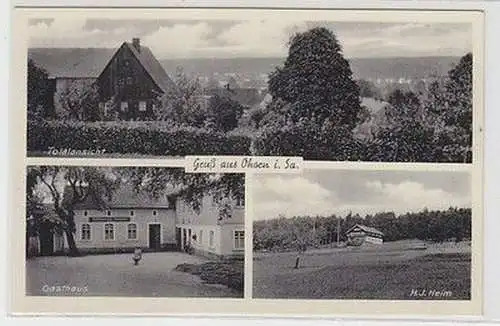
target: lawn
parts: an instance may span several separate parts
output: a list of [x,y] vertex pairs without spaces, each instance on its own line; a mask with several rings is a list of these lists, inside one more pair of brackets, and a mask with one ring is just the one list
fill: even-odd
[[342,250],[336,249],[307,253],[302,257],[299,270],[294,268],[296,254],[290,253],[257,254],[254,259],[253,297],[258,298],[333,299],[360,299],[421,300],[425,299],[469,300],[471,281],[471,254],[462,248],[456,252],[449,250],[396,250],[392,247],[391,250]]

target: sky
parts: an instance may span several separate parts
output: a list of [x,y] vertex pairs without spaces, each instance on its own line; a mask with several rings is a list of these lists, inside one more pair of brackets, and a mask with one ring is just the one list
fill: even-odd
[[134,20],[89,19],[72,16],[70,18],[42,19],[30,19],[29,24],[29,47],[107,47],[116,48],[124,41],[129,41],[134,37],[141,37],[141,43],[149,47],[159,59],[180,58],[285,57],[287,52],[286,44],[292,34],[317,26],[327,27],[334,32],[342,45],[345,57],[404,57],[427,56],[461,56],[472,50],[472,28],[470,24],[450,23],[371,23],[312,21],[302,21],[290,19],[214,20]]
[[314,216],[324,216],[335,214],[344,216],[351,212],[363,216],[380,212],[391,211],[397,214],[420,211],[424,209],[446,209],[451,206],[462,207],[471,207],[471,183],[469,173],[460,171],[456,172],[430,171],[420,172],[396,171],[310,170],[306,170],[302,175],[271,175],[267,174],[255,175],[252,185],[252,201],[254,205],[254,220],[270,219],[282,216],[289,217],[305,215]]

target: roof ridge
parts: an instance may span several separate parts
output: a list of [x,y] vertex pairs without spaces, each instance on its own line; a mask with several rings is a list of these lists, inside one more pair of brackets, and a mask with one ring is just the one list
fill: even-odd
[[[132,43],[125,41],[126,46],[127,46],[144,68],[153,81],[162,91],[166,93],[170,87],[176,87],[176,85],[167,73],[161,64],[158,60],[154,55],[149,47],[141,45],[141,49],[139,52]],[[143,54],[147,54],[149,58],[145,58]],[[157,72],[163,75],[164,76],[158,76]],[[151,66],[153,63],[156,67]]]

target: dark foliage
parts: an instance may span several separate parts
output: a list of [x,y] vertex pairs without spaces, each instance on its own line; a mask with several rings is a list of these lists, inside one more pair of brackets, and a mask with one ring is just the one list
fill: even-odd
[[208,126],[213,129],[219,131],[226,132],[230,131],[234,129],[238,126],[238,122],[243,113],[245,108],[237,102],[227,97],[215,95],[209,101],[207,113]]
[[49,78],[47,71],[35,64],[33,60],[29,59],[27,63],[27,102],[28,114],[32,117],[50,118],[55,116],[49,99],[51,94],[51,87]]
[[[363,218],[358,215],[349,215],[342,217],[333,215],[328,217],[296,217],[288,219],[282,218],[254,222],[253,231],[253,244],[255,250],[296,250],[298,238],[305,242],[309,247],[313,247],[336,242],[337,232],[337,226],[340,225],[340,241],[346,241],[345,232],[351,227],[358,223],[377,228],[384,233],[384,241],[393,241],[407,239],[416,239],[442,242],[451,239],[458,241],[471,238],[471,209],[465,208],[451,208],[444,211],[432,211],[426,210],[416,213],[408,213],[397,216],[391,212],[384,212],[373,215],[368,215]],[[306,231],[296,232],[301,229]]]
[[170,187],[174,187],[178,188],[175,195],[181,198],[195,210],[199,209],[202,200],[205,195],[210,195],[219,202],[225,198],[244,199],[245,193],[245,175],[240,173],[225,173],[221,174],[199,173],[185,173],[183,168],[171,168],[167,169],[163,168],[141,167],[128,167],[126,168],[115,168],[116,173],[127,179],[133,186],[136,191],[145,191],[154,197],[158,197],[165,192],[166,188]]
[[159,124],[155,122],[99,122],[91,123],[64,121],[33,121],[28,121],[28,142],[27,147],[28,151],[45,152],[51,147],[58,149],[70,148],[76,150],[106,149],[106,153],[117,153],[146,154],[164,156],[178,156],[194,154],[205,155],[223,154],[242,155],[249,155],[250,138],[238,135],[229,135],[208,130],[188,127],[176,127],[170,124]]
[[349,63],[343,56],[341,46],[332,32],[325,28],[314,28],[308,31],[297,34],[291,39],[288,56],[282,68],[278,68],[270,75],[269,84],[269,92],[273,97],[294,105],[287,112],[292,121],[296,122],[301,118],[315,118],[320,125],[328,119],[336,125],[341,125],[350,129],[355,128],[357,115],[360,109],[359,88],[353,79]]
[[210,262],[198,265],[190,264],[180,264],[174,270],[188,273],[199,276],[204,281],[209,284],[220,284],[228,286],[228,287],[242,292],[244,288],[244,270],[243,261],[232,261]]

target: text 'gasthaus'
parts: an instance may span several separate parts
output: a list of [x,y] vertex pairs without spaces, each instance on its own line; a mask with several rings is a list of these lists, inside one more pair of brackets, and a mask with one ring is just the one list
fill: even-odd
[[241,173],[249,172],[262,173],[300,173],[302,170],[303,162],[301,157],[280,157],[264,156],[260,157],[222,156],[186,156],[185,161],[185,171],[189,173],[220,173],[224,172]]

